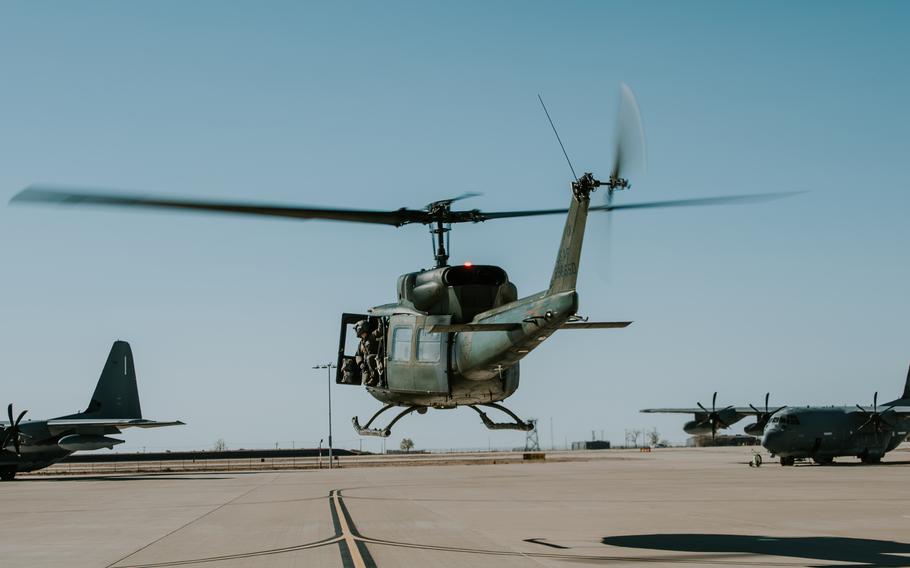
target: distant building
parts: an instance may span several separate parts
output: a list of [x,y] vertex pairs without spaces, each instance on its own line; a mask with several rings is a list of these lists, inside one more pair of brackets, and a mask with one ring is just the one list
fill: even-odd
[[572,450],[599,450],[610,449],[611,447],[610,441],[602,440],[597,440],[593,441],[586,441],[574,442],[570,445]]

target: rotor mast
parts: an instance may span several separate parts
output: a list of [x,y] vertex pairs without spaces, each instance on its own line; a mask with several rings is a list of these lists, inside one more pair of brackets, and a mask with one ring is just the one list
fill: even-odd
[[431,227],[430,232],[434,237],[435,245],[435,249],[434,258],[436,263],[435,267],[440,268],[448,266],[448,260],[449,256],[446,244],[448,234],[451,230],[451,226],[444,223],[441,218],[436,218],[435,225]]

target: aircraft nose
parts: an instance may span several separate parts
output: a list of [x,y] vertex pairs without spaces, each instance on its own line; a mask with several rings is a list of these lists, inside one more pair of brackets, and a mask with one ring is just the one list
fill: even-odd
[[776,430],[766,430],[762,438],[762,446],[768,450],[775,453],[780,447],[784,437],[784,432],[774,429]]

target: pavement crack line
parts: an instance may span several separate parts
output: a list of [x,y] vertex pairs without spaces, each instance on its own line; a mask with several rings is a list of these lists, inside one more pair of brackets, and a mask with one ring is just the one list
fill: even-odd
[[275,481],[279,477],[275,475],[267,481],[253,487],[230,500],[219,505],[202,514],[141,547],[126,555],[106,565],[105,568],[112,568],[142,551],[206,517],[246,496],[254,491]]

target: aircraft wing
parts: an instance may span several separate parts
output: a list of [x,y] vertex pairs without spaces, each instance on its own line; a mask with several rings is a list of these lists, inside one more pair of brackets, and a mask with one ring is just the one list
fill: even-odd
[[153,428],[180,425],[186,425],[181,421],[158,421],[142,419],[53,419],[47,421],[47,427],[52,434],[57,434],[67,431],[94,433],[99,429],[112,427],[118,429],[133,427],[144,428]]
[[[878,405],[878,411],[883,415],[892,413],[902,415],[902,418],[910,418],[910,406],[905,405],[897,406]],[[853,412],[860,413],[860,409],[870,414],[876,411],[872,406],[866,406],[858,405],[859,407]]]
[[[698,407],[692,408],[652,408],[639,410],[643,413],[668,413],[691,414],[706,414],[704,410]],[[756,415],[760,413],[747,406],[745,407],[735,407],[731,408],[737,415]]]

